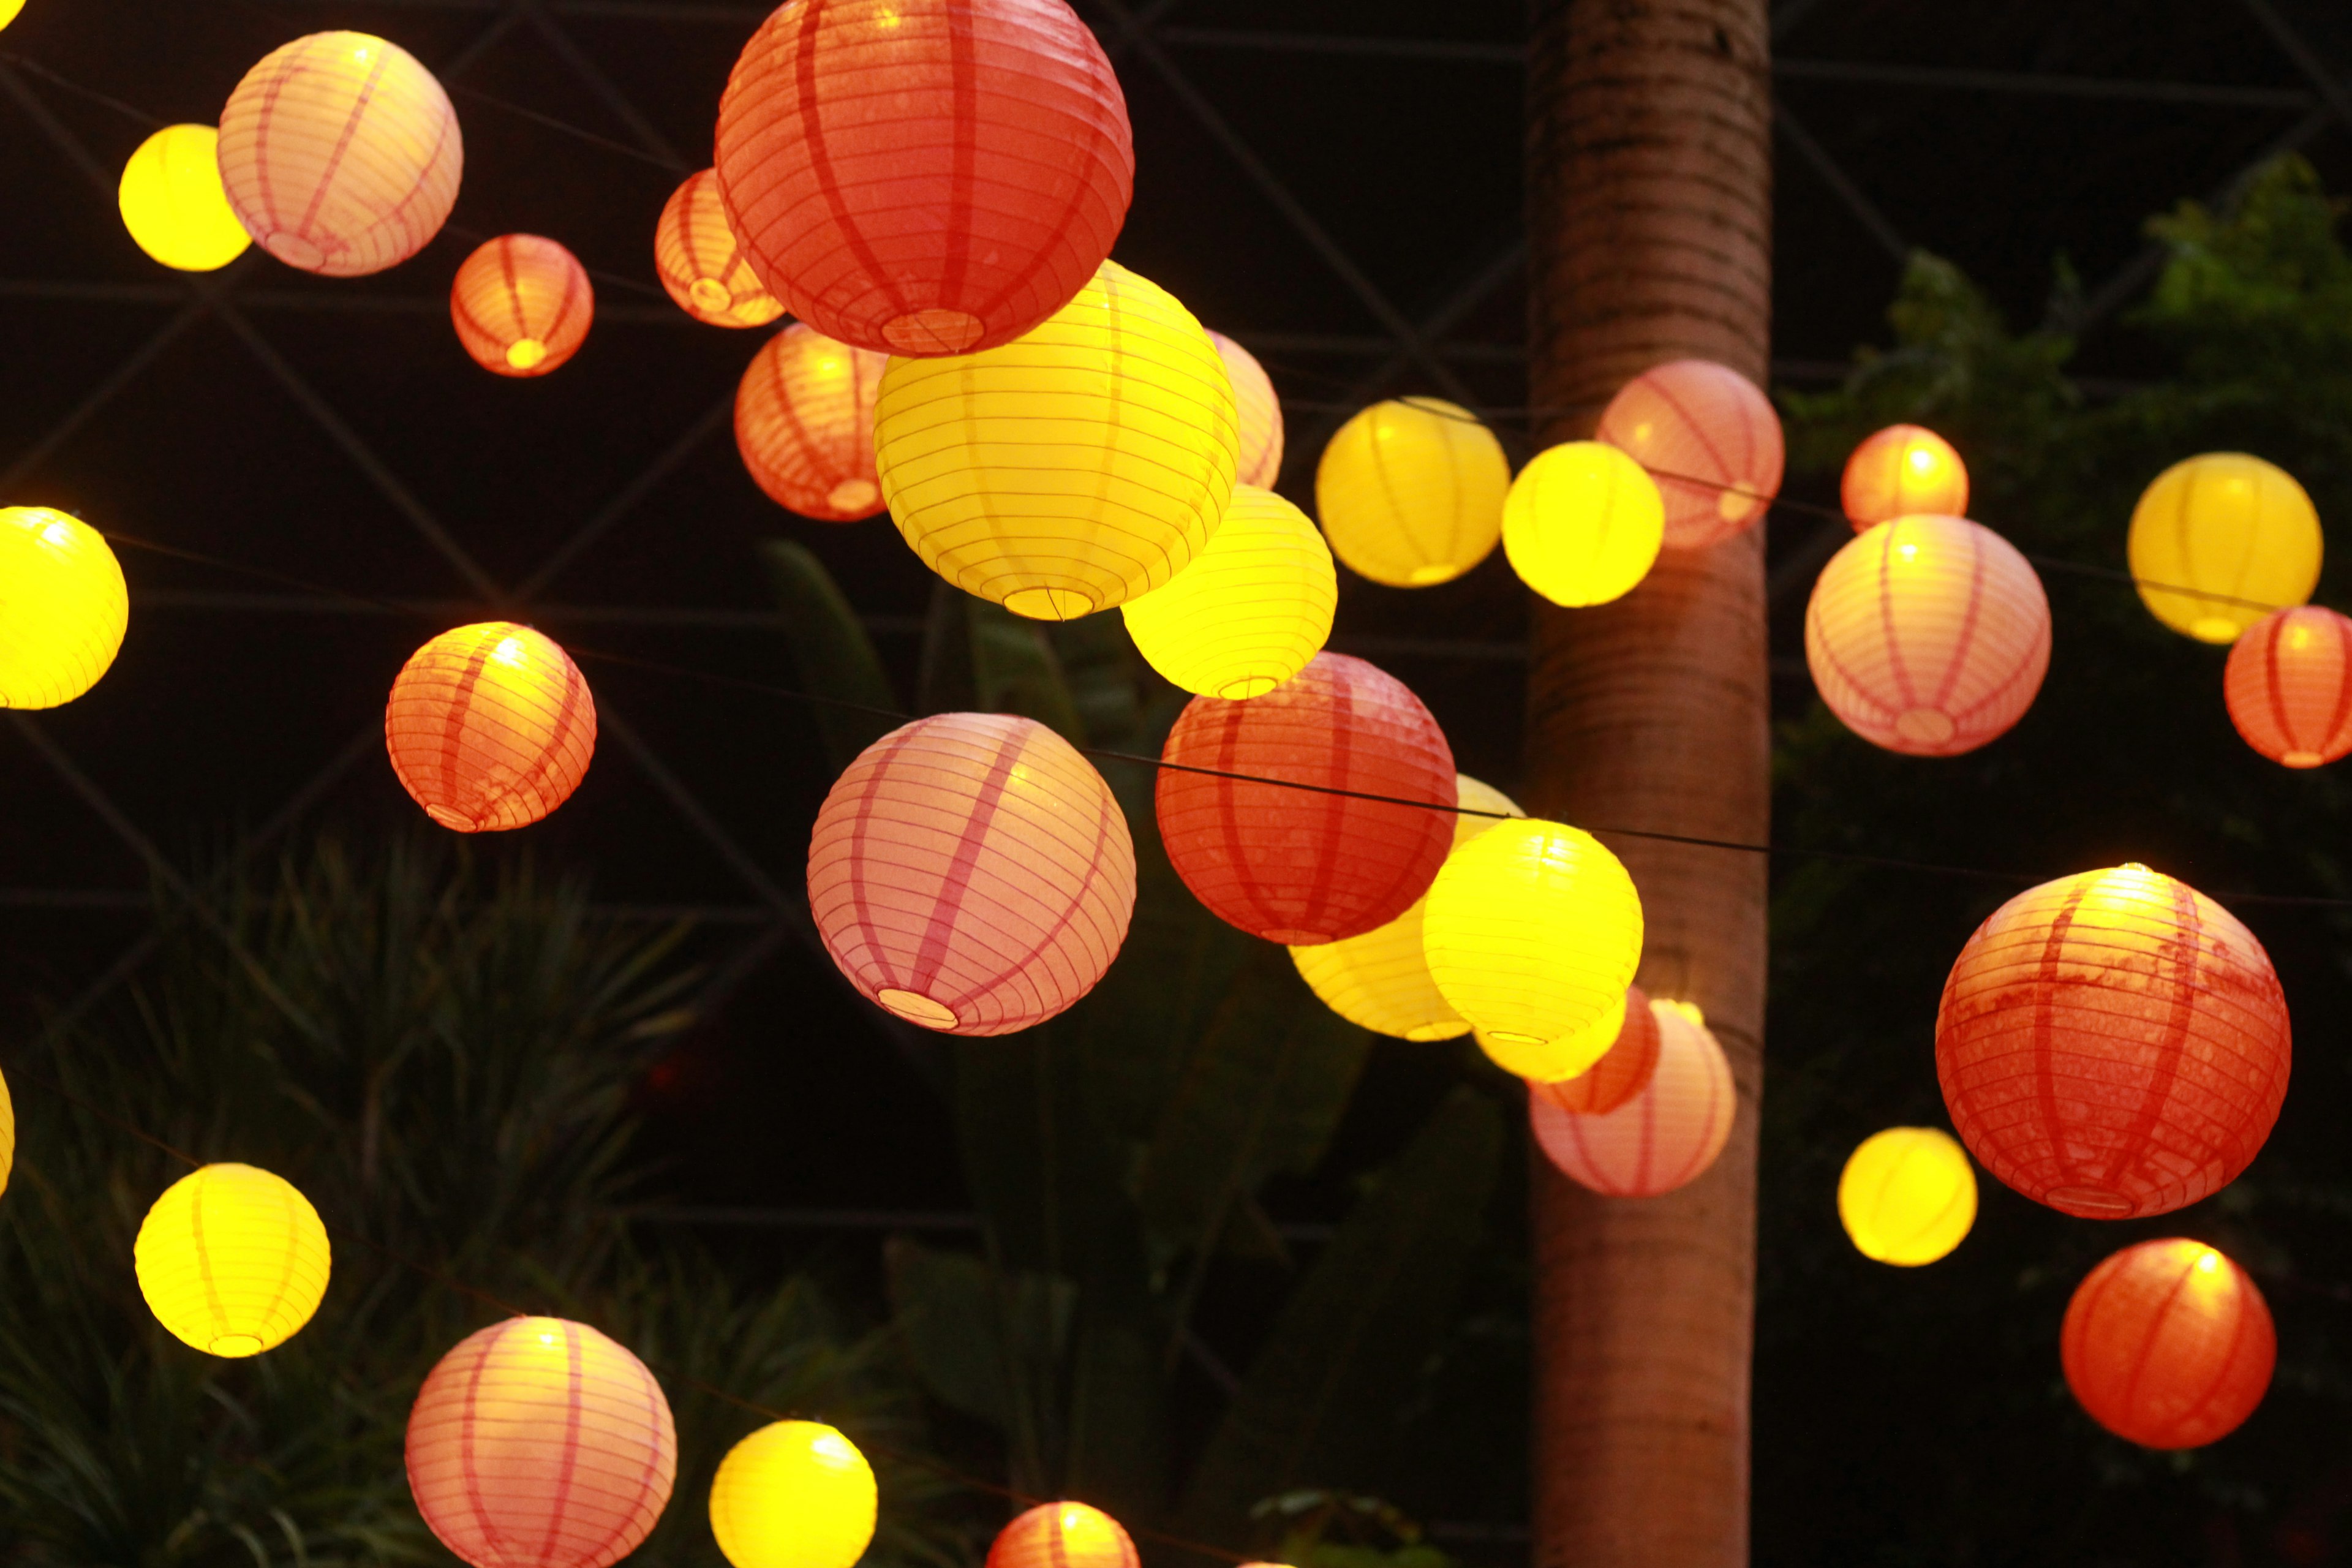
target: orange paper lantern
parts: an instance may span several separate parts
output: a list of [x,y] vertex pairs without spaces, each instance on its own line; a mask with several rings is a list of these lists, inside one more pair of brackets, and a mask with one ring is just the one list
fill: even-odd
[[1712,1165],[1727,1141],[1737,1109],[1737,1096],[1727,1058],[1694,1006],[1654,1001],[1648,1004],[1658,1030],[1658,1055],[1647,1085],[1609,1112],[1579,1114],[1563,1108],[1552,1090],[1576,1088],[1575,1080],[1529,1094],[1531,1125],[1538,1143],[1554,1166],[1580,1184],[1598,1193],[1622,1197],[1657,1196],[1689,1184]]
[[1634,986],[1629,987],[1625,1017],[1614,1043],[1592,1067],[1579,1077],[1553,1082],[1529,1080],[1530,1094],[1549,1100],[1558,1109],[1574,1115],[1607,1115],[1645,1090],[1654,1077],[1662,1050],[1662,1030],[1645,993]]
[[1736,535],[1762,519],[1780,487],[1784,465],[1783,431],[1768,397],[1743,375],[1725,366],[1703,360],[1680,360],[1656,366],[1625,384],[1604,410],[1596,437],[1624,451],[1652,472],[1665,503],[1664,547],[1694,550]]
[[761,490],[787,510],[817,521],[846,522],[871,517],[883,510],[874,437],[876,400],[887,356],[835,342],[802,322],[793,322],[778,333],[756,354],[740,384],[735,407],[735,438],[746,468]]
[[2285,1095],[2292,1058],[2288,1007],[2262,944],[2231,914],[2186,885],[2140,865],[2061,878],[2011,899],[1969,939],[1947,980],[1937,1025],[1937,1070],[1956,1131],[1979,1163],[2023,1195],[2078,1217],[2120,1219],[2168,1213],[2209,1195],[2237,1177],[2265,1142]]
[[2352,752],[2352,619],[2325,607],[2300,606],[2271,614],[2241,636],[2231,647],[2225,671],[2225,700],[2231,721],[2249,745],[2269,759],[2293,768],[2313,768]]
[[1841,489],[1843,510],[1858,533],[1882,522],[1918,514],[1965,516],[1969,492],[1969,474],[1957,451],[1939,435],[1917,425],[1897,424],[1876,432],[1855,447],[1845,467]]
[[2255,1284],[2236,1263],[2203,1243],[2178,1238],[2146,1241],[2108,1257],[2076,1288],[2062,1328],[2062,1361],[2067,1383],[2086,1413],[2111,1433],[2148,1448],[2177,1450],[2209,1445],[2236,1429],[2258,1407],[2271,1383],[2276,1358],[2275,1331],[2266,1304]]
[[656,222],[654,259],[658,279],[674,301],[696,320],[717,326],[740,329],[761,326],[780,317],[783,308],[759,279],[730,228],[714,170],[705,169],[688,176],[671,195]]
[[476,249],[459,268],[451,292],[451,314],[459,339],[470,358],[497,374],[520,378],[548,374],[567,362],[583,343],[593,316],[593,290],[584,268],[567,248],[552,239],[524,233],[497,237]]
[[1064,1501],[1038,1505],[1019,1515],[1002,1531],[989,1551],[983,1568],[1139,1568],[1139,1558],[1131,1539],[1114,1518],[1083,1503]]
[[434,638],[409,658],[394,683],[385,720],[388,752],[401,784],[437,823],[461,832],[511,830],[540,820],[565,801],[583,778],[593,752],[597,726],[592,695],[577,667],[559,646],[530,627],[500,621],[461,626]]
[[1208,334],[1224,363],[1235,398],[1239,437],[1237,482],[1272,490],[1279,476],[1284,456],[1285,430],[1278,395],[1263,366],[1245,348],[1222,333],[1212,331]]

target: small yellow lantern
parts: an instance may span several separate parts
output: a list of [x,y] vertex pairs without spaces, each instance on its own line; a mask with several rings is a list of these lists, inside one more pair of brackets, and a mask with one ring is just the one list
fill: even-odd
[[1371,405],[1344,424],[1324,450],[1317,473],[1317,501],[1322,527],[1340,562],[1363,577],[1391,587],[1422,587],[1451,581],[1474,568],[1490,553],[1500,537],[1511,469],[1498,440],[1470,411],[1437,398],[1417,397]]
[[5,1192],[9,1178],[12,1173],[16,1142],[16,1128],[12,1099],[4,1078],[0,1079],[0,1192]]
[[118,193],[120,213],[131,237],[148,256],[170,268],[194,272],[217,270],[246,251],[252,240],[228,203],[216,159],[217,132],[212,126],[177,123],[154,132],[137,148],[122,172]]
[[272,1173],[238,1163],[216,1163],[203,1167],[170,1186],[149,1211],[133,1247],[135,1271],[142,1295],[153,1314],[176,1338],[203,1352],[224,1358],[251,1357],[281,1344],[307,1324],[324,1296],[331,1267],[328,1237],[316,1211],[299,1191]]
[[1159,674],[1189,692],[1231,700],[1255,698],[1288,681],[1321,650],[1331,630],[1337,598],[1336,574],[1328,549],[1310,521],[1290,502],[1268,490],[1237,483],[1220,529],[1191,563],[1165,584],[1119,606],[1137,648]]
[[1937,1128],[1896,1127],[1876,1133],[1858,1146],[1844,1167],[1836,1196],[1841,1218],[1857,1250],[1875,1261],[1906,1268],[1932,1263],[1949,1254],[1968,1234],[1977,1211],[1977,1187],[1971,1164],[1958,1141]]
[[1590,440],[1555,446],[1538,455],[1511,484],[1504,508],[1503,542],[1511,567],[1529,587],[1557,605],[1583,608],[1620,598],[1644,579],[1660,552],[1664,534],[1665,510],[1657,482],[1620,448]]
[[26,0],[0,0],[0,29],[4,29],[16,19],[22,10]]
[[2305,604],[2317,583],[2324,551],[2318,514],[2302,487],[2286,472],[2259,458],[2222,452],[2189,458],[2165,471],[2145,491],[2131,519],[2127,545],[2128,565],[2147,609],[2167,626],[2204,642],[2226,644],[2277,609]]
[[721,1463],[710,1490],[709,1515],[719,1549],[733,1568],[854,1568],[873,1539],[877,1517],[877,1485],[868,1462],[854,1444],[833,1426],[803,1420],[786,1420],[767,1426],[736,1444]]
[[93,687],[114,661],[127,627],[128,590],[119,564],[101,534],[68,514],[40,507],[0,508],[0,707],[41,710],[71,701]]

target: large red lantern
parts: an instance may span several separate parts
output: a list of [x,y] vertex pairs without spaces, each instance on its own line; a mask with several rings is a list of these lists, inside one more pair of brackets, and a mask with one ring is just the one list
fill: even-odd
[[1646,994],[1638,986],[1628,987],[1625,1016],[1614,1043],[1588,1070],[1574,1078],[1555,1081],[1528,1080],[1529,1094],[1545,1098],[1560,1110],[1574,1115],[1605,1115],[1617,1110],[1647,1089],[1655,1073],[1663,1047],[1662,1026]]
[[749,474],[768,496],[788,510],[815,521],[846,522],[870,517],[884,510],[875,449],[875,408],[887,355],[842,344],[802,322],[793,322],[771,339],[754,357],[739,385],[733,421],[738,447]]
[[2352,752],[2352,619],[2320,606],[2297,606],[2272,614],[2242,634],[2231,647],[2225,671],[2225,700],[2231,721],[2248,744],[2266,757],[2292,768],[2313,768]]
[[394,681],[385,714],[386,741],[393,766],[404,787],[440,825],[462,832],[515,829],[540,820],[566,800],[583,778],[593,752],[597,726],[592,695],[577,667],[561,647],[531,628],[503,621],[458,627],[432,639],[410,658]]
[[717,326],[740,329],[761,326],[782,315],[783,307],[761,283],[730,226],[715,170],[704,169],[690,175],[673,193],[656,221],[654,259],[658,279],[674,301],[696,320]]
[[476,249],[459,268],[452,289],[451,311],[457,335],[469,356],[485,368],[508,377],[533,377],[549,374],[566,363],[582,347],[593,318],[593,289],[583,267],[562,243],[535,235],[511,234],[493,238]]
[[1139,1557],[1127,1531],[1110,1515],[1083,1503],[1063,1501],[1044,1503],[1024,1511],[1004,1527],[990,1548],[983,1568],[1139,1568]]
[[2147,1447],[2175,1451],[2209,1445],[2236,1429],[2262,1402],[2272,1378],[2277,1352],[2273,1322],[2258,1288],[2236,1263],[2201,1242],[2176,1238],[2147,1241],[2115,1253],[2085,1277],[2070,1301],[2062,1330],[2062,1361],[2067,1383],[2088,1415],[2113,1434]]
[[1732,537],[1763,519],[1782,481],[1785,456],[1782,428],[1768,397],[1746,377],[1721,364],[1701,360],[1680,360],[1658,365],[1626,384],[1604,409],[1596,438],[1623,450],[1649,470],[1665,504],[1664,547],[1671,549],[1696,549]]
[[1654,1197],[1682,1188],[1710,1168],[1727,1143],[1737,1112],[1737,1094],[1727,1060],[1695,1006],[1654,1001],[1648,1005],[1657,1026],[1657,1057],[1645,1087],[1604,1113],[1579,1113],[1564,1107],[1552,1090],[1573,1088],[1577,1080],[1556,1086],[1529,1085],[1530,1122],[1538,1145],[1558,1170],[1591,1191],[1621,1197]]

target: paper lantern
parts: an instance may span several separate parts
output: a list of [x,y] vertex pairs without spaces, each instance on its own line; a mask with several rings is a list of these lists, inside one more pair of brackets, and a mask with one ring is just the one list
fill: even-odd
[[2189,887],[2140,865],[2061,878],[2016,896],[1988,919],[1965,944],[1944,989],[1937,1026],[1937,1071],[1956,1131],[1980,1164],[2023,1195],[2078,1217],[2117,1219],[2165,1214],[2208,1196],[2235,1178],[2259,1152],[2280,1111],[2292,1066],[2289,1016],[2277,977],[2261,944],[2232,915]]
[[878,1492],[872,1468],[856,1446],[834,1427],[807,1420],[789,1420],[768,1425],[739,1442],[722,1460],[710,1490],[709,1517],[719,1549],[733,1568],[855,1568],[875,1535]]
[[1631,1003],[1630,990],[1584,1025],[1548,1040],[1507,1031],[1474,1030],[1474,1038],[1484,1054],[1504,1070],[1534,1085],[1576,1081],[1592,1070],[1612,1048],[1625,1028]]
[[990,1550],[982,1568],[1139,1568],[1137,1552],[1126,1531],[1111,1516],[1085,1504],[1066,1501],[1042,1504],[1020,1514],[1000,1532]]
[[772,338],[752,359],[739,386],[733,419],[738,447],[750,476],[768,496],[788,510],[813,520],[846,522],[868,518],[884,509],[875,455],[875,409],[887,356],[839,343],[801,322],[793,322]]
[[2205,1446],[2231,1433],[2250,1416],[2267,1393],[2276,1360],[2275,1331],[2266,1303],[2254,1283],[2235,1262],[2199,1241],[2175,1238],[2151,1240],[2123,1249],[2102,1262],[2075,1289],[2062,1327],[2062,1362],[2068,1384],[2087,1414],[2111,1433],[2147,1447],[2174,1451]]
[[501,621],[464,626],[436,637],[410,658],[394,681],[385,715],[390,758],[402,784],[436,822],[460,832],[509,830],[536,822],[562,805],[580,784],[593,757],[597,725],[592,694],[575,664],[557,644],[528,626]]
[[202,124],[177,124],[158,131],[142,142],[124,168],[118,188],[118,205],[128,233],[150,258],[178,271],[212,271],[225,266],[245,251],[252,240],[228,204],[217,160],[218,132]]
[[1574,1115],[1605,1115],[1618,1109],[1645,1089],[1654,1076],[1661,1050],[1661,1029],[1647,995],[1639,986],[1629,987],[1622,1019],[1610,1047],[1589,1069],[1574,1077],[1558,1080],[1529,1079],[1530,1092],[1547,1099],[1559,1109]]
[[1530,1090],[1530,1123],[1538,1144],[1556,1169],[1591,1191],[1620,1197],[1655,1197],[1685,1186],[1710,1168],[1728,1140],[1737,1108],[1737,1094],[1727,1062],[1696,1007],[1656,1000],[1649,1005],[1659,1029],[1659,1056],[1647,1087],[1606,1114],[1575,1114],[1561,1109],[1550,1094]]
[[1181,712],[1165,744],[1156,787],[1157,819],[1168,856],[1186,885],[1212,913],[1247,932],[1286,945],[1314,945],[1360,935],[1399,918],[1425,893],[1454,840],[1456,786],[1452,752],[1442,731],[1417,697],[1393,678],[1360,659],[1326,652],[1284,686],[1246,702],[1197,696]]
[[1325,540],[1302,512],[1280,496],[1247,484],[1237,484],[1219,529],[1192,563],[1168,583],[1119,606],[1129,631],[1143,658],[1169,682],[1196,694],[1239,700],[1258,697],[1289,680],[1321,650],[1330,633],[1337,599],[1336,574]]
[[2258,622],[2233,644],[2228,659],[2224,685],[2227,711],[2242,737],[2261,754],[2293,769],[2315,767],[2352,752],[2352,619],[2324,607],[2303,606],[2278,612]]
[[1330,439],[1317,468],[1316,492],[1321,524],[1335,553],[1350,570],[1371,581],[1393,587],[1426,587],[1455,579],[1482,563],[1500,539],[1511,469],[1498,440],[1471,411],[1433,397],[1378,402],[1351,417]]
[[1621,598],[1645,577],[1662,548],[1664,510],[1658,486],[1640,466],[1617,448],[1597,442],[1574,442],[1550,447],[1536,457],[1511,484],[1505,505],[1503,542],[1511,567],[1527,585],[1557,605],[1580,608]]
[[1806,613],[1806,660],[1822,700],[1851,731],[1883,749],[1916,756],[1951,756],[1975,750],[2008,731],[2031,707],[2048,668],[2051,642],[2049,605],[2038,576],[2018,551],[1992,531],[1965,519],[1917,515],[1874,527],[1842,548],[1818,578]]
[[440,1543],[475,1568],[606,1568],[635,1551],[655,1526],[672,1492],[677,1450],[671,1410],[655,1376],[628,1350],[585,1324],[548,1317],[510,1318],[477,1331],[448,1352],[424,1379],[406,1431],[406,1472],[417,1510]]
[[309,35],[274,50],[243,78],[221,114],[217,152],[226,196],[246,230],[277,258],[301,270],[339,278],[375,273],[409,258],[436,236],[453,208],[462,175],[463,142],[454,108],[435,77],[401,47],[361,32],[338,31]]
[[469,356],[485,368],[509,378],[548,374],[567,362],[584,342],[593,314],[593,289],[583,268],[565,247],[543,237],[513,233],[495,238],[477,248],[458,268],[451,294],[451,314],[460,341]]
[[1124,816],[1103,778],[1068,742],[1034,721],[1009,715],[951,713],[915,721],[870,745],[834,784],[812,832],[807,883],[812,912],[829,953],[859,993],[905,1020],[950,1034],[989,1037],[1014,1032],[1060,1014],[1094,987],[1117,955],[1131,918],[1137,884],[1133,845]]
[[0,0],[0,29],[4,29],[21,14],[25,0]]
[[903,355],[960,355],[1012,342],[1066,306],[1109,255],[1131,199],[1134,161],[1125,102],[1116,76],[1093,35],[1061,0],[810,0],[775,11],[744,47],[720,102],[716,165],[733,227],[770,291],[818,331],[856,346]]
[[1969,494],[1969,472],[1957,451],[1939,435],[1917,425],[1897,424],[1876,432],[1855,447],[1843,471],[1842,498],[1844,512],[1858,532],[1880,523],[1916,514],[1965,516]]
[[44,507],[0,507],[0,583],[7,585],[0,599],[0,708],[41,709],[59,706],[87,692],[111,668],[127,629],[128,590],[118,563],[102,535],[73,516]]
[[148,1211],[134,1243],[135,1272],[142,1296],[158,1320],[177,1340],[222,1359],[252,1357],[283,1343],[308,1323],[322,1300],[331,1273],[330,1240],[316,1211],[299,1190],[271,1173],[236,1163],[205,1165],[171,1185]]
[[2167,626],[2204,642],[2227,644],[2274,610],[2305,604],[2318,581],[2324,550],[2318,516],[2307,495],[2293,477],[2261,458],[2232,452],[2191,458],[2168,469],[2148,487],[2133,513],[2127,541],[2128,566],[2149,611]]
[[[1445,1002],[1430,975],[1423,950],[1425,896],[1395,920],[1360,936],[1319,945],[1292,946],[1289,951],[1301,975],[1324,1005],[1349,1021],[1376,1033],[1420,1042],[1454,1038],[1470,1032],[1470,1025]],[[1522,817],[1525,813],[1504,794],[1467,775],[1456,774],[1458,813],[1454,817],[1452,847],[1457,847],[1505,817]]]
[[4,1078],[0,1079],[0,1192],[4,1192],[12,1174],[16,1143],[16,1128],[12,1099]]
[[715,170],[705,169],[689,175],[670,196],[657,220],[655,237],[655,270],[666,291],[681,309],[706,324],[737,329],[761,326],[782,315],[783,308],[759,279],[730,226]]
[[1876,1133],[1858,1146],[1844,1166],[1836,1195],[1840,1217],[1856,1249],[1874,1261],[1912,1268],[1934,1262],[1949,1254],[1969,1232],[1977,1211],[1977,1191],[1973,1170],[1958,1142],[1936,1128],[1896,1127]]
[[1725,366],[1703,360],[1681,360],[1658,365],[1626,384],[1604,409],[1596,438],[1621,448],[1649,470],[1660,488],[1665,510],[1664,546],[1675,549],[1698,549],[1736,535],[1762,519],[1779,490],[1785,463],[1781,426],[1768,397],[1746,377]]
[[1238,438],[1237,482],[1272,490],[1280,476],[1284,453],[1285,429],[1278,395],[1263,366],[1249,352],[1228,336],[1213,331],[1209,334],[1224,364],[1235,396]]

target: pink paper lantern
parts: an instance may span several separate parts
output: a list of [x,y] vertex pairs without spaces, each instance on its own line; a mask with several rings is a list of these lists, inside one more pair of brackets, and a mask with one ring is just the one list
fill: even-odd
[[1734,536],[1762,520],[1780,486],[1785,464],[1782,428],[1768,397],[1747,378],[1725,366],[1704,360],[1679,360],[1658,365],[1628,383],[1609,404],[1598,426],[1597,438],[1626,452],[1653,473],[1666,507],[1664,547],[1695,550]]
[[1650,1006],[1658,1025],[1658,1056],[1646,1088],[1604,1114],[1576,1114],[1562,1109],[1549,1094],[1529,1093],[1530,1122],[1539,1145],[1557,1169],[1591,1191],[1625,1198],[1654,1196],[1677,1190],[1710,1168],[1727,1141],[1737,1109],[1736,1090],[1725,1054],[1693,1010],[1674,1003],[1654,1002]]

